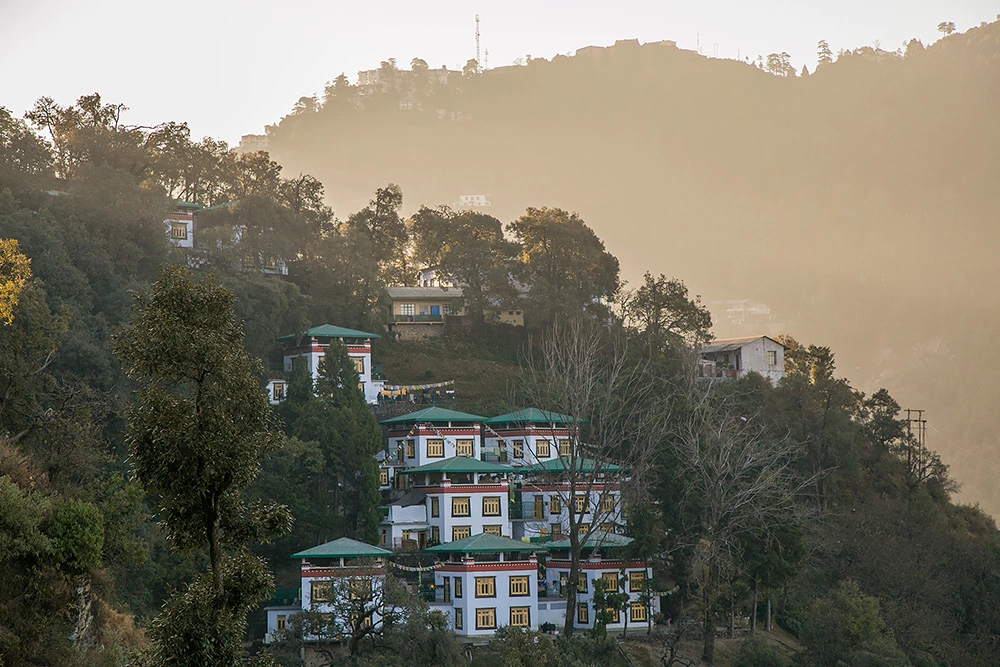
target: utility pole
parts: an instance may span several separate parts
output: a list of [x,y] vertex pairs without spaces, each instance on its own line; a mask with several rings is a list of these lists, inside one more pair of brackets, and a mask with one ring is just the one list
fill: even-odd
[[925,443],[927,422],[923,417],[924,409],[906,409],[907,435],[908,446],[906,447],[907,469],[918,473],[918,480],[923,474],[925,463],[923,459],[926,451]]
[[476,25],[475,35],[476,43],[476,59],[477,73],[482,71],[480,56],[480,18],[477,13],[475,17]]

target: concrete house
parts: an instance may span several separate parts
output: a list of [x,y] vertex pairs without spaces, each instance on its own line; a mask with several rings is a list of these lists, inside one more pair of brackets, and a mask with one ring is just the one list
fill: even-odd
[[[326,324],[312,328],[300,333],[283,336],[278,339],[284,344],[283,357],[283,368],[285,373],[291,373],[295,359],[301,357],[305,358],[307,367],[315,382],[319,377],[319,364],[331,345],[344,344],[359,376],[359,384],[369,404],[376,404],[385,382],[373,372],[372,359],[372,343],[381,337],[376,334]],[[274,405],[284,399],[286,387],[284,378],[272,378],[268,384],[269,401]]]
[[718,339],[710,342],[700,350],[699,375],[705,378],[729,378],[736,379],[744,377],[747,373],[756,372],[775,384],[784,376],[784,347],[770,337],[761,335],[749,337]]

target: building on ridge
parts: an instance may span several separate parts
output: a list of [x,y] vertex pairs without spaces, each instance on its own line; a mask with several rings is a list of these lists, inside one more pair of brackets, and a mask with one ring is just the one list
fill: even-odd
[[721,339],[713,340],[699,350],[699,378],[720,378],[739,379],[752,372],[758,373],[775,385],[784,375],[784,346],[770,337],[762,335],[746,337]]

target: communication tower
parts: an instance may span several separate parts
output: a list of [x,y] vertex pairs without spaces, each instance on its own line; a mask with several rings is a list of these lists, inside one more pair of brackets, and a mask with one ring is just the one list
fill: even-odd
[[480,71],[482,70],[480,57],[480,19],[477,13],[475,17],[476,25],[475,35],[476,43],[476,62],[477,70]]

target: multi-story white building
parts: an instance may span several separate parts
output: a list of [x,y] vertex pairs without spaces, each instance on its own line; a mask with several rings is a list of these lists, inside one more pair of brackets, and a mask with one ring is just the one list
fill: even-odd
[[169,212],[164,222],[166,234],[170,243],[177,247],[189,249],[193,248],[194,230],[194,213],[202,208],[199,204],[179,201],[174,201],[169,204]]
[[[372,355],[372,343],[381,337],[376,334],[325,324],[300,333],[287,335],[279,338],[285,345],[283,353],[283,365],[285,373],[291,372],[294,360],[301,357],[305,359],[306,366],[314,381],[319,378],[320,363],[331,345],[344,345],[359,377],[359,384],[369,405],[376,403],[384,385],[382,380],[373,376]],[[284,399],[286,386],[284,379],[277,378],[270,380],[268,386],[268,393],[272,404],[276,404]]]
[[447,615],[452,631],[461,636],[491,635],[501,626],[535,628],[539,627],[538,590],[538,561],[535,553],[543,547],[485,533],[479,534],[427,548],[425,552],[442,558],[434,572],[436,597],[431,607]]

